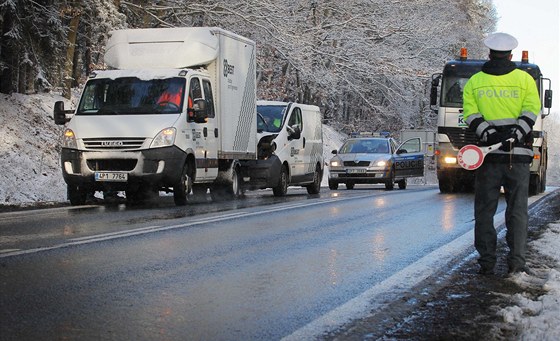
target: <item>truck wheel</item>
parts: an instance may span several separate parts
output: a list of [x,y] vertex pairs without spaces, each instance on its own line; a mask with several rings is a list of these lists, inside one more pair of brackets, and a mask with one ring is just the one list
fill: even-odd
[[234,198],[236,198],[240,197],[242,193],[241,186],[242,181],[238,167],[233,167],[232,170],[232,182],[227,187],[227,193]]
[[453,181],[451,178],[441,176],[443,177],[438,178],[438,182],[439,188],[441,193],[452,193],[454,188]]
[[403,179],[397,182],[398,184],[399,189],[403,190],[406,189],[407,185],[407,180],[405,179],[407,178]]
[[328,185],[330,190],[337,190],[338,188],[338,183],[329,181],[329,184]]
[[279,196],[284,196],[287,194],[288,182],[288,173],[285,166],[282,166],[282,167],[278,184],[276,187],[273,187],[273,192],[274,196],[281,197]]
[[531,196],[539,194],[539,190],[540,190],[542,185],[541,183],[541,179],[539,175],[540,174],[531,174],[530,176],[529,189],[529,196]]
[[311,185],[307,185],[306,187],[308,194],[320,194],[321,182],[322,179],[320,167],[318,165],[314,173],[313,183]]
[[188,167],[185,165],[180,179],[178,183],[173,186],[173,191],[174,201],[177,206],[185,206],[187,203],[187,196],[190,192],[192,188],[192,179],[188,173]]
[[67,192],[68,198],[69,200],[72,205],[84,205],[86,201],[87,195],[87,191],[83,190],[80,186],[74,185],[67,185]]
[[347,182],[346,184],[345,182],[346,189],[349,190],[353,190],[355,186],[355,184],[351,182]]
[[210,194],[213,201],[217,201],[230,200],[240,197],[242,193],[242,189],[241,184],[242,180],[238,167],[233,166],[228,171],[224,173],[224,177],[228,180],[223,180],[215,184],[210,187]]

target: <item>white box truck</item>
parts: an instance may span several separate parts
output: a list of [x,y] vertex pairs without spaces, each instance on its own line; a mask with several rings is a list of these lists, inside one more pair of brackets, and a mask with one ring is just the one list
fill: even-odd
[[240,161],[256,159],[256,59],[255,42],[219,28],[192,27],[185,28],[131,29],[112,31],[106,47],[105,62],[111,69],[92,73],[84,87],[78,106],[75,110],[64,110],[64,102],[56,102],[54,112],[55,123],[66,126],[61,153],[63,177],[67,184],[69,201],[75,205],[84,204],[87,197],[97,191],[111,192],[125,191],[128,202],[137,202],[151,193],[162,191],[173,193],[175,205],[186,205],[188,192],[207,193],[234,196],[239,194],[241,186]]
[[250,189],[257,189],[272,188],[275,196],[286,196],[288,186],[304,186],[309,194],[319,194],[324,169],[323,150],[322,121],[320,110],[317,106],[289,102],[267,101],[257,101],[257,137],[258,141],[257,150],[258,160],[248,160],[242,161],[243,175],[249,181],[244,185]]

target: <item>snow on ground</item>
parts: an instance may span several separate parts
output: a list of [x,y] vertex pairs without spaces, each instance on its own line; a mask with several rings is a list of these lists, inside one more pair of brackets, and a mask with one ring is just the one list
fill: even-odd
[[[533,276],[523,273],[514,276],[510,279],[523,288],[541,288],[547,293],[539,297],[533,297],[526,292],[514,295],[511,299],[514,305],[502,309],[499,313],[505,322],[518,326],[521,331],[518,339],[527,341],[548,340],[560,340],[560,222],[550,225],[539,239],[532,242],[531,246],[537,254],[531,254],[528,258],[527,264],[534,272]],[[543,268],[540,259],[547,258],[554,262],[556,268]]]
[[[73,108],[72,104],[57,94],[22,95],[18,94],[8,95],[0,94],[0,205],[24,205],[39,202],[59,202],[66,201],[66,186],[62,178],[59,159],[60,138],[63,128],[55,125],[52,116],[54,101],[65,100],[67,108]],[[513,306],[502,309],[499,313],[506,323],[511,323],[522,327],[523,333],[521,340],[560,340],[560,222],[551,225],[541,238],[533,242],[538,255],[532,255],[527,265],[535,269],[535,275],[520,274],[511,279],[520,285],[529,289],[538,286],[546,291],[545,295],[538,297],[532,297],[528,294],[517,294],[512,297]],[[324,157],[326,164],[330,159],[332,150],[340,147],[345,137],[328,126],[324,126]],[[555,261],[556,268],[539,268],[538,257],[546,257]],[[327,185],[328,169],[326,166],[323,186]]]

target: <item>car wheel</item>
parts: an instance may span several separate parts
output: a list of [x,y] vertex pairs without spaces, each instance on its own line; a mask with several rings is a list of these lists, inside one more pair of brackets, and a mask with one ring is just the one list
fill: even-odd
[[338,188],[338,183],[329,181],[329,189],[332,190],[337,190]]
[[395,179],[394,181],[395,176],[394,174],[394,170],[392,169],[388,180],[385,182],[385,186],[386,190],[392,190],[394,189],[394,185]]
[[320,167],[318,165],[314,173],[313,183],[311,185],[307,185],[306,187],[308,194],[319,194],[321,186],[321,177],[322,179]]
[[346,183],[345,185],[347,190],[351,190],[354,189],[355,184],[353,183]]
[[401,179],[403,180],[398,181],[398,185],[399,189],[403,190],[406,189],[407,185],[407,180],[405,179]]
[[288,182],[288,173],[285,166],[282,166],[279,181],[277,186],[273,187],[273,194],[278,197],[280,196],[284,196],[287,194]]

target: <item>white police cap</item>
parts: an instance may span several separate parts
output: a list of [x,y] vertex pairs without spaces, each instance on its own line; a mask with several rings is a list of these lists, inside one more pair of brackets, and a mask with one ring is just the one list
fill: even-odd
[[506,33],[495,33],[490,35],[484,40],[484,44],[490,49],[496,51],[510,51],[514,49],[518,46],[518,42],[516,38]]

